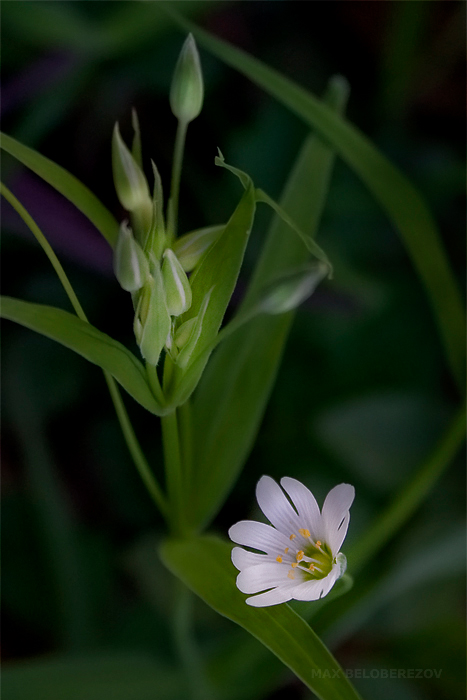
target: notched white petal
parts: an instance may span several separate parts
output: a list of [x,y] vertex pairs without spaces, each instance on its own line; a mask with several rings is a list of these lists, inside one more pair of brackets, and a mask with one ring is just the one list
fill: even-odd
[[256,488],[256,495],[259,506],[264,514],[272,524],[277,529],[287,536],[297,531],[300,526],[299,521],[299,517],[289,502],[280,486],[270,476],[262,476],[259,481]]

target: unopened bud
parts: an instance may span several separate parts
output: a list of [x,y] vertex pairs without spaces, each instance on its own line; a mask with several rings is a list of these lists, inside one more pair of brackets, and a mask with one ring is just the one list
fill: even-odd
[[198,316],[196,316],[181,324],[177,330],[174,337],[174,341],[179,350],[186,344],[190,337],[197,320]]
[[170,92],[170,103],[173,114],[182,122],[187,124],[197,117],[202,109],[204,92],[202,71],[198,52],[194,38],[190,32],[184,43],[177,62],[172,80]]
[[193,327],[180,352],[175,362],[184,370],[195,355],[199,349],[198,344],[203,328],[204,320],[214,286],[206,294],[201,304],[201,306],[197,315],[194,319]]
[[143,172],[124,142],[120,134],[118,123],[116,123],[113,134],[112,143],[112,162],[114,182],[118,197],[122,205],[127,211],[134,212],[143,209],[147,209],[148,205],[152,210],[152,205],[147,182]]
[[149,268],[147,259],[143,251],[133,236],[127,222],[123,222],[120,227],[119,233],[114,252],[114,271],[118,281],[123,289],[129,292],[133,292],[143,287],[149,273]]
[[166,305],[162,276],[158,266],[152,271],[153,275],[149,277],[141,296],[141,305],[137,307],[136,317],[141,325],[135,322],[135,333],[143,358],[151,364],[156,365],[171,329],[171,320]]
[[171,316],[179,316],[190,308],[192,301],[192,293],[189,281],[181,265],[173,251],[168,248],[163,254],[162,274],[166,298],[167,308]]
[[281,278],[270,287],[258,304],[259,309],[264,313],[273,314],[281,314],[296,308],[312,294],[321,280],[329,274],[329,267],[325,264],[320,262],[315,265],[299,269]]
[[225,228],[225,225],[217,225],[199,229],[189,233],[179,238],[174,242],[173,249],[185,272],[192,271],[212,244],[218,239]]

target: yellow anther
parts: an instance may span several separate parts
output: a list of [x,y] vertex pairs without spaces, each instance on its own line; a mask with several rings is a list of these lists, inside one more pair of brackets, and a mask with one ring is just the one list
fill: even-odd
[[310,571],[314,571],[314,567],[315,568],[313,563],[310,563],[309,568]]
[[297,562],[294,562],[290,565],[294,568],[298,566],[298,563]]
[[288,576],[289,579],[294,579],[295,577],[294,578],[294,573],[291,569],[291,571],[289,571]]
[[291,534],[289,538],[291,540],[295,539],[296,537],[296,535],[295,534]]
[[317,540],[316,543],[316,547],[320,548],[322,544],[320,540]]
[[279,563],[283,562],[282,561],[282,557],[280,555],[276,557],[276,561]]
[[299,551],[296,556],[297,563],[303,559],[304,553],[303,551]]
[[286,547],[284,551],[285,554],[287,554],[289,550],[289,547]]
[[310,530],[302,528],[298,530],[300,531],[299,532],[302,536],[307,538],[311,536]]

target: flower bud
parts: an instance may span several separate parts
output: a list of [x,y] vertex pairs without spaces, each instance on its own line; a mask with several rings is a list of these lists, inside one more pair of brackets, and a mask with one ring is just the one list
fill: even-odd
[[116,123],[114,129],[112,143],[112,162],[114,182],[118,197],[123,207],[128,211],[132,212],[143,209],[152,208],[148,185],[144,174],[124,142],[120,134],[118,123]]
[[156,365],[171,329],[171,320],[166,305],[162,276],[158,266],[153,269],[153,276],[149,276],[140,298],[135,319],[135,333],[143,358],[151,364]]
[[179,316],[190,308],[192,301],[192,293],[190,284],[186,275],[181,265],[173,251],[168,248],[163,254],[162,274],[166,298],[167,308],[171,316]]
[[143,287],[149,273],[149,268],[147,259],[143,251],[135,239],[126,221],[121,224],[114,252],[114,260],[113,258],[114,271],[118,281],[123,289],[129,292],[134,292]]
[[[180,352],[175,362],[183,369],[187,369],[186,368],[192,358],[200,348],[198,348],[198,343],[202,332],[205,315],[207,310],[212,292],[214,288],[213,286],[206,294],[201,304],[201,306],[197,315],[194,319],[193,328],[186,339]],[[180,326],[180,331],[191,319]]]
[[297,307],[313,293],[319,283],[329,272],[329,267],[324,263],[320,262],[315,265],[299,269],[281,278],[273,284],[260,300],[258,306],[259,310],[272,315],[284,313]]
[[180,349],[186,344],[190,337],[197,320],[198,316],[196,316],[181,324],[178,328],[175,334],[174,341],[178,349]]
[[170,103],[173,114],[182,122],[187,124],[197,117],[202,109],[204,93],[203,80],[200,59],[194,38],[190,32],[184,43],[177,62],[172,80],[170,92]]
[[225,228],[225,225],[217,225],[198,229],[185,235],[175,240],[173,246],[173,250],[186,273],[192,271],[212,244],[218,239]]

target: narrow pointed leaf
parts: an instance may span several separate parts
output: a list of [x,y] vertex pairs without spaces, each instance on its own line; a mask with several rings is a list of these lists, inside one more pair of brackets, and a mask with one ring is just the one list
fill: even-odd
[[[293,318],[293,311],[279,316],[260,316],[225,340],[213,356],[205,371],[194,397],[194,435],[199,436],[194,445],[195,475],[191,497],[187,501],[191,509],[190,517],[195,527],[200,526],[216,513],[236,479],[251,449],[273,385]],[[330,146],[312,135],[305,142],[288,182],[281,203],[284,208],[293,212],[297,223],[308,236],[315,236],[328,189],[334,157]],[[287,224],[277,217],[274,221],[239,314],[247,314],[252,311],[263,290],[289,270],[308,263],[310,253],[299,238],[290,234]],[[330,82],[327,98],[335,109],[343,109],[348,93],[347,84],[339,77]]]
[[162,559],[171,572],[179,578],[211,607],[219,613],[238,624],[259,640],[285,664],[322,700],[356,700],[360,697],[333,656],[307,623],[285,603],[267,608],[252,608],[245,603],[245,596],[239,592],[235,585],[236,571],[231,561],[231,545],[216,537],[204,536],[185,540],[167,540],[162,546],[160,552]]
[[192,304],[188,312],[181,317],[183,323],[199,314],[208,294],[210,294],[209,301],[203,317],[202,328],[198,339],[196,348],[192,351],[189,366],[193,363],[192,370],[187,377],[186,370],[176,366],[171,386],[167,388],[170,403],[177,405],[186,401],[198,382],[210,355],[203,350],[209,346],[216,336],[235,287],[253,222],[255,211],[255,201],[254,190],[251,185],[244,193],[239,203],[218,240],[211,247],[191,277]]
[[275,98],[326,139],[349,166],[362,180],[398,231],[426,290],[452,372],[463,393],[465,370],[465,315],[461,295],[432,215],[422,197],[406,176],[383,155],[364,134],[303,88],[248,54],[202,30],[166,4],[162,8],[185,30],[192,32],[200,45],[243,74]]
[[94,194],[74,176],[66,170],[41,154],[5,134],[0,133],[0,145],[3,150],[11,155],[47,182],[70,201],[91,221],[110,244],[114,247],[119,231],[119,224],[112,215]]
[[164,415],[165,409],[155,399],[146,381],[146,375],[143,365],[127,348],[93,326],[83,321],[74,315],[57,308],[27,302],[9,297],[1,297],[1,317],[13,321],[42,334],[58,342],[79,354],[92,363],[109,372],[135,400],[155,415]]

